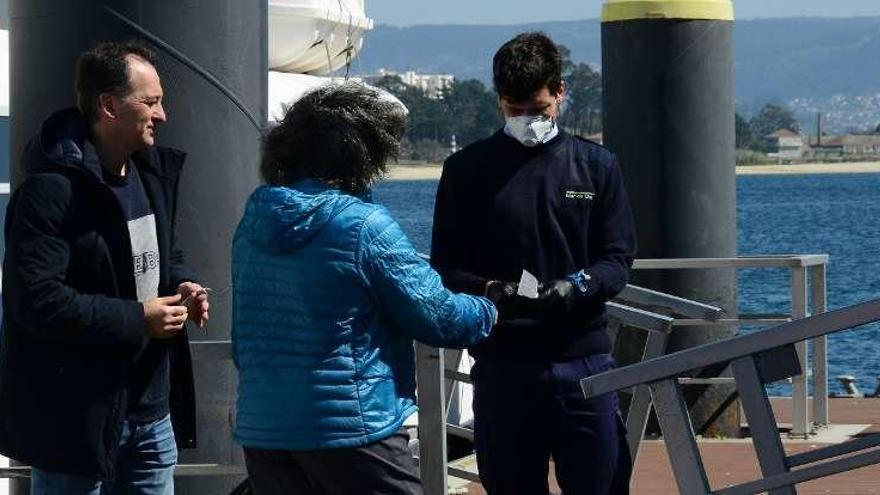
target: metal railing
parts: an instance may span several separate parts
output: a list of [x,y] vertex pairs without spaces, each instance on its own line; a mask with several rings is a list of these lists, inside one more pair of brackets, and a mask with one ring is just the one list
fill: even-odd
[[[827,254],[804,254],[799,255],[744,256],[729,258],[638,259],[632,269],[639,270],[749,269],[784,268],[790,271],[791,312],[787,314],[742,314],[735,318],[721,318],[709,323],[705,319],[687,320],[677,320],[673,326],[708,325],[774,325],[825,312],[827,308],[826,281],[826,268],[829,258]],[[795,345],[802,368],[801,373],[792,379],[793,420],[790,435],[794,437],[805,438],[814,431],[814,427],[820,427],[829,425],[828,397],[827,338],[823,335],[809,340],[812,346],[813,407],[811,420],[808,405],[809,393],[808,386],[808,346],[806,340]]]
[[[765,331],[730,338],[680,351],[586,378],[582,382],[584,393],[588,398],[634,386],[647,385],[650,390],[679,492],[686,495],[743,495],[768,492],[772,495],[796,495],[795,484],[870,465],[880,463],[880,435],[861,438],[787,457],[781,441],[775,417],[764,385],[803,372],[801,353],[796,347],[798,343],[846,329],[880,320],[880,299],[846,308],[784,323]],[[693,369],[729,362],[751,432],[752,440],[763,478],[714,491],[710,487],[678,379]]]
[[[665,354],[668,342],[676,322],[684,318],[710,322],[718,321],[725,314],[720,308],[631,285],[627,285],[624,289],[613,301],[606,303],[607,312],[612,321],[621,325],[625,329],[637,329],[647,332],[644,349],[640,360],[645,361]],[[627,442],[631,456],[634,471],[637,464],[640,444],[644,435],[652,406],[650,391],[646,386],[638,386],[631,389],[620,391],[630,395],[629,406],[626,411]],[[678,378],[681,384],[705,384],[706,380],[714,381],[715,379]]]

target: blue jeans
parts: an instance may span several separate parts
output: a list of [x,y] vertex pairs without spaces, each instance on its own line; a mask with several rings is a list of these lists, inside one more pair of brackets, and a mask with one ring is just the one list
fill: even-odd
[[177,448],[169,415],[150,423],[136,424],[125,420],[120,440],[115,479],[108,484],[92,478],[35,468],[32,469],[30,495],[107,495],[126,494],[149,495],[170,495],[174,494],[173,474],[177,459]]

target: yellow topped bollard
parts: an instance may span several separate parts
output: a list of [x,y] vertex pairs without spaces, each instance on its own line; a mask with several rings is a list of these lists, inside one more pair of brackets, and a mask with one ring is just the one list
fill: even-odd
[[[603,141],[619,158],[633,207],[639,245],[638,258],[705,258],[736,256],[736,200],[733,62],[732,50],[733,8],[730,0],[606,0],[602,17]],[[736,273],[731,269],[634,272],[633,283],[724,308],[728,315],[736,314]],[[684,391],[689,403],[694,430],[701,435],[733,437],[740,435],[734,388],[729,385],[687,386]],[[671,336],[668,351],[679,350],[733,336],[737,329],[729,326],[677,327]],[[621,332],[624,363],[640,352],[629,333]],[[700,377],[715,377],[721,370],[701,370]]]
[[602,17],[602,23],[642,19],[680,19],[733,21],[733,2],[729,0],[606,0],[603,10]]

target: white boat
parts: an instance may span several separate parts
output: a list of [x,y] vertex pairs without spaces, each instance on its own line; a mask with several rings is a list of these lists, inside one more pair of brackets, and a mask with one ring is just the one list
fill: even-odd
[[363,34],[373,28],[373,21],[365,16],[364,0],[269,0],[269,69],[276,71],[302,74],[325,75],[343,67],[357,56],[363,44]]
[[271,70],[268,75],[268,122],[280,121],[284,116],[287,108],[307,92],[326,85],[339,84],[350,81],[365,85],[378,91],[382,98],[400,105],[404,112],[408,112],[406,106],[394,95],[382,89],[368,85],[359,78],[346,79],[342,77],[321,77],[304,74],[286,73]]
[[[268,115],[270,122],[280,120],[283,116],[286,108],[309,90],[325,85],[341,83],[345,78],[328,76],[350,63],[359,53],[363,45],[363,34],[372,28],[374,22],[365,16],[364,0],[269,0],[269,41]],[[397,99],[388,94],[386,95],[399,103]]]

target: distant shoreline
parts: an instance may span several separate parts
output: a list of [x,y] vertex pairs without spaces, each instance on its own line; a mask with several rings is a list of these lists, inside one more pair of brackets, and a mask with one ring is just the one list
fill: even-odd
[[[855,162],[851,163],[824,163],[781,165],[736,166],[736,175],[786,175],[809,174],[844,174],[867,173],[880,173],[880,162]],[[395,165],[390,167],[385,179],[392,181],[438,180],[443,166],[439,164],[425,164],[423,165]]]
[[428,180],[439,180],[442,169],[442,164],[425,164],[421,165],[393,165],[389,166],[385,179],[392,181],[405,181]]
[[880,173],[880,162],[852,162],[848,163],[821,163],[778,165],[742,166],[735,167],[737,175],[774,175],[797,174],[845,174],[868,173]]

